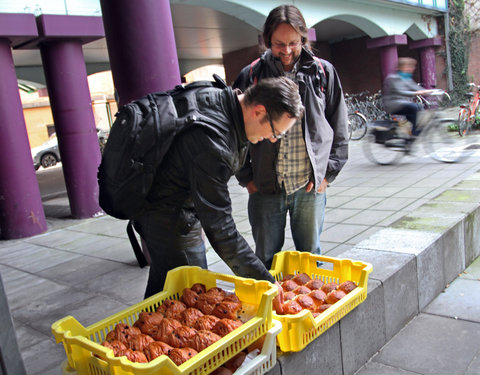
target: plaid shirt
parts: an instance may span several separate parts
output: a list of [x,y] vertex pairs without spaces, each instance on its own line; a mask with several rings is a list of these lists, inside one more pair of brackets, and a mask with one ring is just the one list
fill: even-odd
[[[311,165],[307,152],[302,130],[302,122],[300,118],[281,140],[280,146],[277,158],[276,169],[278,183],[285,188],[287,195],[292,194],[306,185],[309,181],[312,174]],[[296,71],[296,65],[291,72],[285,72],[286,76],[295,81]]]

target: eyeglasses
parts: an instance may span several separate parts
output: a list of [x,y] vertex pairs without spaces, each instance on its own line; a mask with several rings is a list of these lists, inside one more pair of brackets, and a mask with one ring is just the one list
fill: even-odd
[[287,47],[291,49],[294,49],[298,47],[302,44],[301,40],[298,41],[292,42],[291,42],[288,44],[286,44],[282,42],[272,42],[272,46],[278,49],[286,49]]
[[275,130],[271,115],[268,112],[267,114],[271,128],[272,132],[272,137],[277,140],[282,138],[285,136],[286,132],[287,131],[280,133],[277,134],[276,130]]

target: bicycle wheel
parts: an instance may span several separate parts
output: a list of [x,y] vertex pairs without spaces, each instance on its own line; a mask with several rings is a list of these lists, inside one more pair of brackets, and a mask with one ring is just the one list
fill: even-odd
[[461,137],[466,136],[469,132],[471,128],[471,125],[469,117],[468,111],[466,108],[462,108],[459,113],[458,122],[458,132]]
[[[368,160],[379,165],[390,165],[398,163],[402,157],[406,154],[408,145],[406,140],[396,136],[396,132],[392,126],[385,127],[376,125],[373,122],[371,126],[369,123],[367,135],[363,141],[363,151]],[[381,121],[382,123],[387,121]]]
[[350,139],[355,140],[359,140],[364,137],[367,131],[367,122],[366,117],[361,114],[356,112],[348,114],[349,127],[349,131]]
[[448,126],[452,123],[451,119],[433,119],[427,127],[423,130],[421,135],[424,141],[425,151],[435,160],[446,163],[454,163],[462,161],[471,155],[475,151],[470,147],[474,140],[470,137],[460,137],[454,132],[448,132]]

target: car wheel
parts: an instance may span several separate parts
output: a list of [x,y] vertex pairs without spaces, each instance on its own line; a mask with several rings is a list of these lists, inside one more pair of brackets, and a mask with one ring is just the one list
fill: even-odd
[[46,153],[48,154],[43,155],[41,159],[41,164],[43,168],[45,168],[56,165],[57,161],[57,159],[55,155],[50,153]]

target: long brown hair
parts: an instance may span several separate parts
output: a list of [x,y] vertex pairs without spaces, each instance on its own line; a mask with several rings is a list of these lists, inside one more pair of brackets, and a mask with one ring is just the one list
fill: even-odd
[[301,35],[302,45],[309,49],[311,49],[308,37],[308,30],[303,16],[298,8],[292,5],[281,5],[271,10],[264,24],[263,38],[266,47],[271,49],[271,38],[273,33],[280,24],[285,23],[292,27]]

